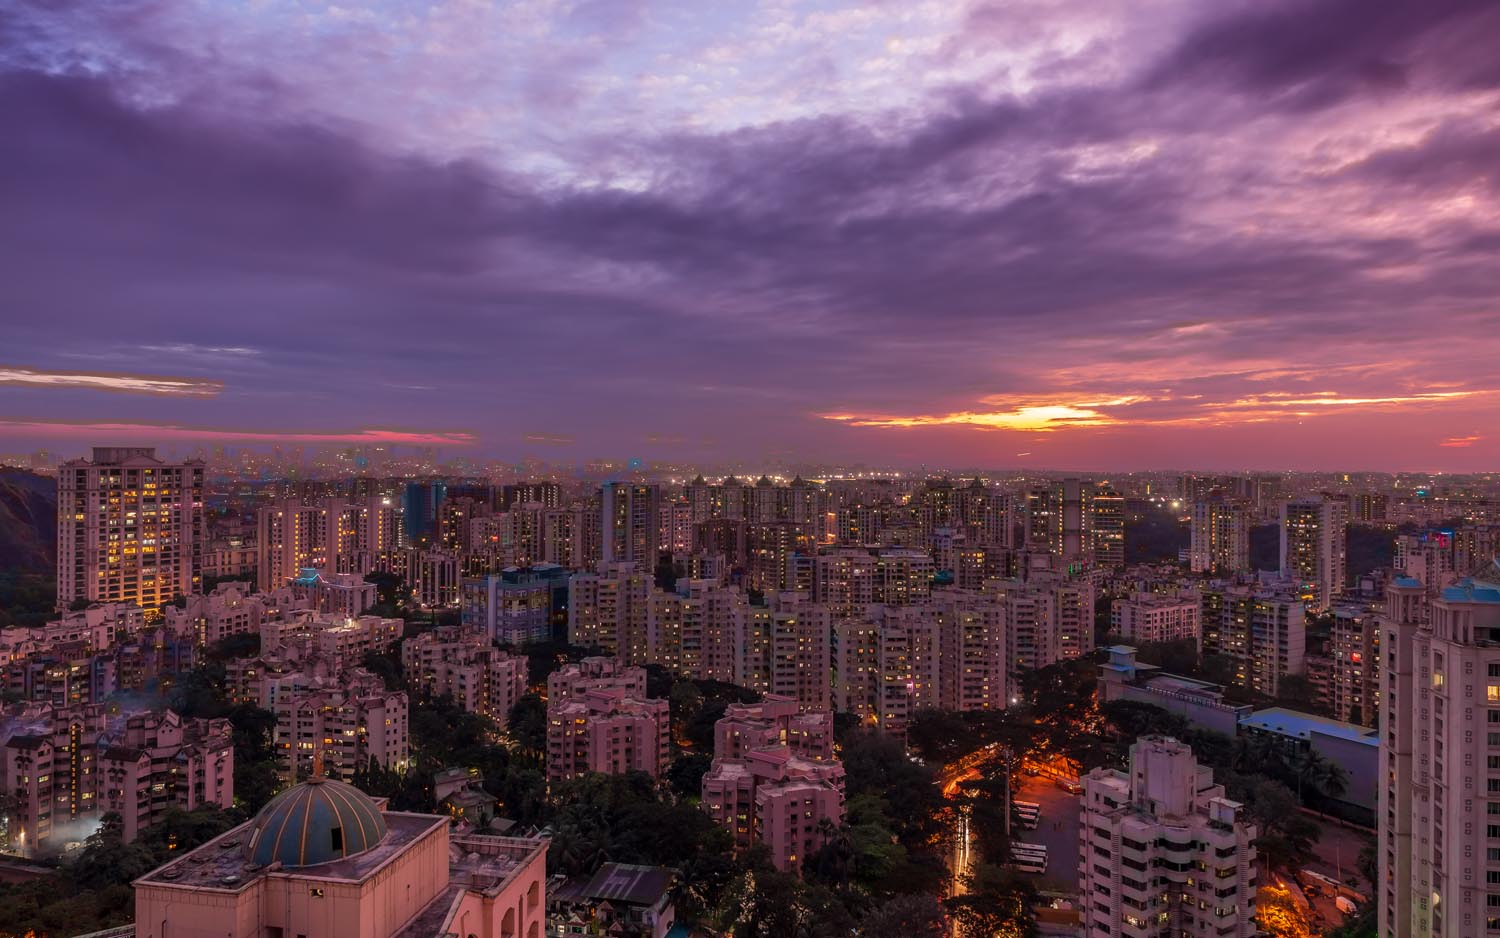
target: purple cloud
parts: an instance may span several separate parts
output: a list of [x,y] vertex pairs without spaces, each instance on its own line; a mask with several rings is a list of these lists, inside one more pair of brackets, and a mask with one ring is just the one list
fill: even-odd
[[[477,449],[508,457],[565,438],[590,451],[685,455],[711,436],[715,457],[767,454],[1001,463],[1045,435],[1034,461],[1221,465],[1273,450],[1305,465],[1380,464],[1398,438],[1411,458],[1456,466],[1493,456],[1484,438],[1460,448],[1492,390],[1497,240],[1493,66],[1470,38],[1494,16],[1485,5],[1452,3],[1361,17],[1350,3],[1237,6],[1207,22],[1192,5],[1156,4],[1095,24],[1074,4],[1037,5],[1040,32],[1007,68],[975,56],[956,28],[1013,36],[1016,23],[995,10],[835,8],[790,24],[759,10],[741,47],[725,47],[690,13],[590,8],[509,24],[561,44],[507,92],[476,75],[474,93],[416,83],[380,123],[370,79],[388,58],[393,76],[427,53],[398,36],[402,9],[360,8],[295,40],[303,62],[291,63],[247,29],[215,58],[185,37],[190,24],[218,37],[227,26],[176,4],[132,7],[105,20],[33,7],[3,27],[11,51],[0,59],[0,308],[7,310],[8,364],[33,370],[175,375],[224,383],[212,403],[180,396],[130,402],[79,387],[0,386],[0,409],[38,434],[47,421],[245,427],[293,432],[427,423],[471,428]],[[829,57],[830,96],[819,113],[778,90],[779,71],[725,77],[777,61],[777,48],[832,50],[840,31],[890,37],[862,62]],[[648,92],[674,41],[682,58],[727,64],[701,75],[743,101],[743,115],[693,124]],[[945,77],[885,110],[869,106],[881,68],[902,80],[923,62]],[[431,39],[458,27],[432,14],[411,27]],[[1256,413],[1249,430],[1196,417]],[[629,128],[600,113],[607,101],[638,118]],[[1035,414],[1062,414],[1060,427],[1030,427]],[[517,146],[485,146],[504,128]],[[327,111],[343,87],[348,111]]]

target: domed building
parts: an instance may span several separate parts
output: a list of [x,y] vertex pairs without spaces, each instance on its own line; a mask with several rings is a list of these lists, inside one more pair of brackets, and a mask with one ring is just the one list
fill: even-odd
[[377,803],[356,788],[335,780],[318,778],[292,788],[274,798],[257,815],[244,853],[252,864],[263,866],[279,863],[284,867],[307,867],[352,857],[378,846],[388,832]]
[[545,929],[545,839],[452,835],[449,817],[384,810],[385,804],[342,782],[314,777],[276,796],[252,819],[135,881],[136,938],[440,938],[541,938]]

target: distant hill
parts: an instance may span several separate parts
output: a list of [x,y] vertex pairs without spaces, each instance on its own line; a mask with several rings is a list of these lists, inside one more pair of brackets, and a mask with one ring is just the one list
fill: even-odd
[[52,609],[55,598],[56,511],[55,480],[21,469],[0,466],[0,625],[31,624],[45,620]]

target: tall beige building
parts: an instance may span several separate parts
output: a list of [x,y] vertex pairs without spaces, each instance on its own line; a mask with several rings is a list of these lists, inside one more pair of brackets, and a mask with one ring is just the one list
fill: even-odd
[[1252,938],[1260,933],[1255,920],[1256,866],[1255,827],[1247,822],[1242,804],[1225,798],[1223,786],[1214,784],[1211,769],[1197,763],[1189,746],[1169,737],[1147,736],[1131,747],[1128,772],[1097,768],[1085,776],[1079,850],[1080,893],[1084,898],[1084,933],[1092,938],[1151,938],[1167,934],[1175,938]]
[[207,542],[203,506],[204,466],[201,460],[167,464],[151,447],[93,447],[92,458],[64,462],[58,473],[57,603],[64,610],[77,600],[136,603],[152,615],[179,595],[195,594],[201,585],[202,554]]
[[1282,678],[1305,672],[1306,611],[1302,602],[1291,597],[1263,592],[1246,586],[1232,586],[1224,588],[1200,590],[1202,653],[1226,658],[1233,669],[1232,682],[1269,696],[1278,695]]
[[1379,707],[1380,627],[1376,613],[1363,607],[1340,606],[1334,609],[1329,645],[1332,662],[1328,699],[1336,719],[1374,727]]
[[1387,590],[1387,607],[1382,622],[1381,788],[1378,803],[1379,837],[1378,927],[1381,938],[1463,938],[1500,933],[1500,568],[1446,586],[1429,605],[1422,582],[1411,577],[1397,578]]
[[654,571],[661,545],[661,488],[654,484],[636,484],[612,481],[601,488],[601,559],[607,562],[634,562],[647,572]]
[[1280,575],[1292,580],[1301,598],[1315,611],[1325,610],[1343,593],[1347,571],[1347,535],[1349,508],[1346,501],[1328,496],[1293,500],[1283,505],[1281,514]]
[[1189,565],[1193,573],[1234,574],[1249,571],[1249,531],[1251,524],[1250,509],[1246,502],[1236,499],[1215,497],[1194,502],[1190,530]]
[[368,574],[393,554],[398,542],[397,510],[388,499],[374,497],[357,499],[326,498],[309,501],[291,499],[259,509],[257,513],[257,588],[269,592],[286,585],[306,568],[315,568],[327,574]]

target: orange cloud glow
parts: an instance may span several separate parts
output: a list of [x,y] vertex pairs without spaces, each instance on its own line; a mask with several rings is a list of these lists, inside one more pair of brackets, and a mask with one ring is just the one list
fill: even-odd
[[224,389],[223,381],[202,378],[158,376],[103,372],[57,371],[0,365],[0,385],[48,388],[89,389],[120,393],[200,397],[214,397]]
[[1454,448],[1466,448],[1471,446],[1483,438],[1479,436],[1467,436],[1463,437],[1451,437],[1440,442],[1439,445],[1443,447]]
[[[859,427],[904,429],[922,427],[964,425],[986,430],[1010,430],[1026,432],[1051,432],[1064,429],[1139,426],[1228,425],[1313,417],[1356,410],[1432,406],[1497,393],[1491,390],[1431,391],[1381,396],[1353,396],[1330,390],[1313,392],[1267,392],[1229,399],[1210,399],[1201,394],[1173,394],[1169,392],[1055,400],[984,398],[979,403],[1001,407],[997,410],[966,410],[946,414],[902,415],[836,412],[819,414],[821,418]],[[1460,442],[1444,442],[1445,446],[1466,446],[1476,438],[1454,438]]]

